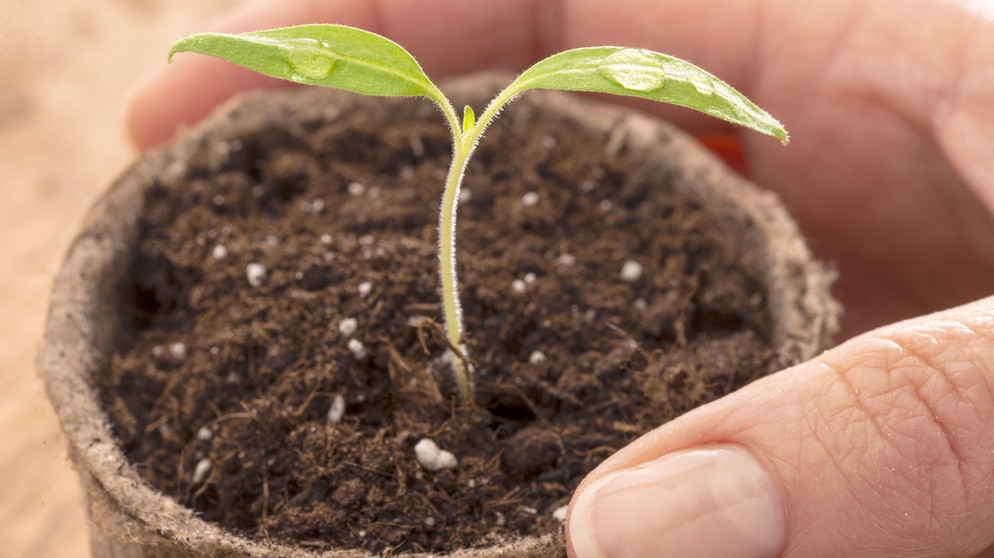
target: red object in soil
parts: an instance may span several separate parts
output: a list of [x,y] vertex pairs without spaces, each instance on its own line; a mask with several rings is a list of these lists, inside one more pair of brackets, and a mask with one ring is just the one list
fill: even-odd
[[726,164],[741,175],[748,176],[748,171],[743,148],[738,137],[732,134],[726,133],[718,133],[697,136],[697,138],[703,145],[723,159]]

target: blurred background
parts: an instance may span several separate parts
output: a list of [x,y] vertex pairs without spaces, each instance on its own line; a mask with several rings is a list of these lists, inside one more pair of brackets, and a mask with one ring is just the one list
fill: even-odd
[[202,30],[214,18],[241,0],[95,0],[69,3],[63,0],[4,0],[0,5],[0,558],[52,558],[88,556],[87,526],[77,482],[66,455],[65,444],[34,365],[45,316],[51,279],[82,217],[91,202],[134,157],[123,133],[124,106],[130,89],[151,68],[164,65],[169,44],[184,34]]

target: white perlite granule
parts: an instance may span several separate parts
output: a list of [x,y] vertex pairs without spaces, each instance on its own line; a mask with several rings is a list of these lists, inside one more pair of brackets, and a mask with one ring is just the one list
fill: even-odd
[[346,408],[346,403],[344,397],[341,395],[336,395],[333,399],[327,415],[327,421],[332,424],[340,423],[344,416]]
[[414,449],[416,458],[420,465],[428,471],[435,472],[445,469],[451,469],[457,467],[458,462],[454,454],[448,451],[440,449],[438,445],[430,438],[423,438],[416,444]]
[[212,466],[211,460],[205,458],[200,460],[195,467],[195,469],[192,478],[192,483],[197,484],[202,482],[206,477]]
[[372,282],[366,281],[361,283],[358,287],[358,294],[362,297],[366,297],[371,293],[372,289]]
[[643,267],[638,261],[630,260],[624,263],[621,270],[620,275],[622,279],[627,282],[634,282],[640,279],[643,273]]
[[357,319],[350,317],[342,319],[339,323],[338,328],[341,334],[347,337],[353,335],[357,331],[358,325]]
[[177,361],[182,361],[186,359],[187,355],[187,349],[186,345],[182,342],[174,342],[169,345],[169,353],[172,358]]
[[357,339],[352,338],[348,343],[347,346],[352,353],[355,358],[361,360],[366,358],[367,354],[366,349],[363,343]]
[[246,266],[246,277],[250,286],[254,288],[259,288],[264,284],[267,276],[266,268],[261,264],[252,262]]

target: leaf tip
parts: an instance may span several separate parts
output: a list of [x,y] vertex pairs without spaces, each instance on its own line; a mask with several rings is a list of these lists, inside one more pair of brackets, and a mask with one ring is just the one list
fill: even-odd
[[788,131],[781,125],[777,135],[778,139],[780,139],[782,145],[785,147],[790,143],[790,136]]
[[790,137],[789,133],[783,124],[767,113],[766,115],[768,119],[768,124],[765,130],[760,130],[780,140],[780,141],[783,146],[787,146],[790,142]]
[[186,52],[190,50],[189,45],[192,37],[188,36],[180,39],[176,41],[171,45],[167,55],[167,62],[171,63],[175,54],[182,52]]

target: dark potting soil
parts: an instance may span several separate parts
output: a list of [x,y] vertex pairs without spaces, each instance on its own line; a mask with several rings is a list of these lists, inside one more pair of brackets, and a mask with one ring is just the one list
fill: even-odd
[[[325,548],[362,548],[384,554],[483,546],[521,535],[553,533],[562,528],[554,512],[567,504],[579,481],[602,460],[646,431],[784,365],[770,349],[771,326],[760,278],[744,273],[729,240],[739,233],[707,218],[696,202],[676,193],[669,182],[681,174],[650,175],[608,139],[536,112],[508,116],[492,126],[469,168],[459,214],[458,255],[467,344],[476,371],[477,405],[460,407],[452,402],[437,282],[436,227],[441,185],[450,159],[448,133],[426,102],[410,101],[395,111],[350,111],[291,130],[276,128],[211,148],[150,191],[129,278],[121,287],[128,303],[122,310],[133,333],[113,360],[109,375],[95,380],[127,455],[153,486],[221,526],[254,538]],[[417,462],[413,446],[426,437],[457,456],[458,467],[431,472]],[[328,416],[337,399],[345,404],[341,418]]]

